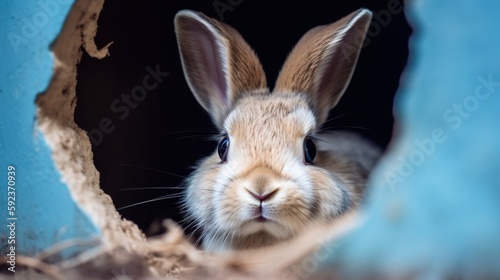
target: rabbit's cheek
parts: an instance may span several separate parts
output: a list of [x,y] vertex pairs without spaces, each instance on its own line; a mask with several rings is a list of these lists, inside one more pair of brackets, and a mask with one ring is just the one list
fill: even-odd
[[346,187],[344,182],[338,178],[321,169],[311,170],[312,183],[314,187],[315,198],[313,203],[316,217],[318,219],[328,220],[339,215],[348,210],[353,206],[353,195],[350,190]]

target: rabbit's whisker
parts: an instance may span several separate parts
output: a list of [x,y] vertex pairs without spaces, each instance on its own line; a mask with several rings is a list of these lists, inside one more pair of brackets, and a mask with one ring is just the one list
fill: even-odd
[[163,200],[174,198],[179,198],[183,196],[183,194],[170,194],[172,195],[167,195],[144,201],[132,204],[118,208],[117,209],[117,210],[121,210],[132,207],[140,205],[147,203]]

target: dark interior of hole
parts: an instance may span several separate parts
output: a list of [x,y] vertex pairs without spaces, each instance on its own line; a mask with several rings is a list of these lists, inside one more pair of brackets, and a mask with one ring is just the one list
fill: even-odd
[[[264,66],[270,88],[272,88],[280,68],[292,47],[307,30],[315,26],[332,22],[361,7],[370,8],[376,15],[370,27],[369,40],[362,51],[352,80],[342,100],[331,113],[327,128],[350,129],[366,136],[385,148],[390,140],[393,126],[392,104],[408,55],[408,39],[411,32],[403,12],[394,13],[394,7],[402,6],[404,1],[345,1],[341,3],[313,1],[279,4],[269,2],[241,0],[192,1],[113,1],[107,0],[100,16],[96,42],[99,47],[111,41],[115,42],[110,48],[111,55],[101,60],[91,58],[84,54],[78,67],[77,102],[75,117],[77,124],[88,132],[91,138],[95,165],[99,171],[102,189],[112,197],[117,208],[171,194],[181,194],[183,178],[189,174],[193,165],[201,158],[215,151],[217,144],[206,139],[216,132],[207,115],[194,99],[183,77],[173,26],[174,14],[181,9],[193,9],[219,19],[235,27],[255,50]],[[153,224],[166,217],[182,222],[179,197],[148,203],[120,210],[123,217],[133,221],[148,234],[156,233]],[[142,96],[137,91],[138,102],[130,96],[136,86],[144,86],[144,77],[149,74],[147,67],[169,73],[167,77],[147,81],[150,89]]]

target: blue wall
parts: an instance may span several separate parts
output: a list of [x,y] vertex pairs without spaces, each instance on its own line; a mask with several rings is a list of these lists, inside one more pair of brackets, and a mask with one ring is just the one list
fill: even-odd
[[[50,50],[50,45],[59,33],[73,3],[72,0],[25,0],[21,1],[0,1],[0,180],[1,184],[0,203],[1,238],[11,233],[7,226],[12,220],[8,222],[7,203],[8,166],[15,166],[16,228],[16,254],[32,254],[66,238],[86,238],[99,233],[98,229],[81,211],[72,199],[68,190],[53,162],[50,150],[37,126],[35,100],[37,95],[45,91],[49,84],[54,66],[54,62]],[[0,247],[3,251],[7,243],[2,240]]]

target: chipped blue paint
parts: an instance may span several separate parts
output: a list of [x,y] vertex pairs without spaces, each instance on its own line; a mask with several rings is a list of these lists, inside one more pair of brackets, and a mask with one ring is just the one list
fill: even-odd
[[51,152],[44,139],[43,135],[37,127],[35,99],[38,94],[46,90],[49,84],[54,66],[53,58],[50,51],[50,45],[59,33],[74,0],[24,0],[22,1],[0,1],[0,8],[0,183],[0,246],[3,256],[7,243],[4,239],[9,233],[7,226],[7,169],[11,164],[16,170],[16,249],[16,254],[33,254],[63,240],[77,238],[87,238],[93,235],[99,234],[99,230],[79,208],[71,197],[66,184],[61,180],[61,176],[52,159]]
[[332,253],[325,266],[335,264],[351,277],[361,272],[371,271],[400,276],[416,271],[418,279],[500,279],[500,64],[499,1],[458,0],[450,1],[418,0],[408,2],[407,13],[417,32],[412,36],[409,64],[395,101],[395,113],[398,121],[396,139],[371,179],[368,203],[365,208],[366,222]]

